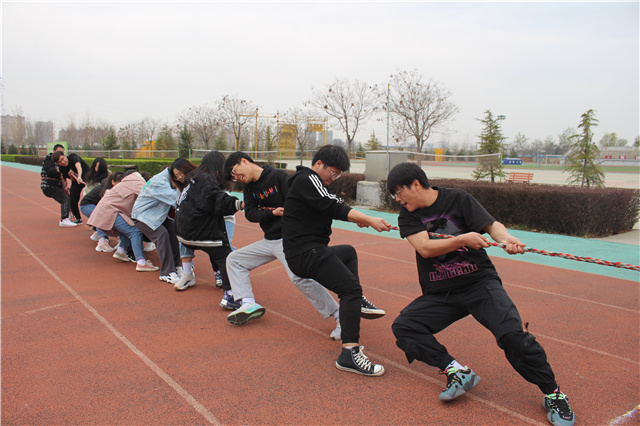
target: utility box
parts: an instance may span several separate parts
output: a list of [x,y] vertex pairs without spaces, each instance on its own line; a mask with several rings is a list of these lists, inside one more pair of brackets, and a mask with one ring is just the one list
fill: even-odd
[[[408,161],[408,153],[401,151],[368,151],[366,155],[366,160],[365,181],[380,182],[378,181],[386,180],[388,172],[396,165]],[[389,166],[387,171],[387,154],[388,156]]]

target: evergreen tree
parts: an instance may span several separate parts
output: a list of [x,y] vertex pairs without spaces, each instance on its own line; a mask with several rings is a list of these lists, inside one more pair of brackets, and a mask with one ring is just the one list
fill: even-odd
[[114,130],[110,129],[107,135],[101,140],[101,144],[105,150],[109,151],[113,150],[118,149],[118,143],[116,135]]
[[16,155],[18,154],[18,150],[16,146],[12,143],[11,143],[8,148],[8,154],[11,155]]
[[179,157],[190,158],[190,153],[193,146],[194,137],[189,129],[185,123],[182,129],[179,134],[179,138],[180,142],[178,144]]
[[268,151],[267,158],[267,162],[272,164],[274,162],[276,155],[272,151],[274,150],[275,142],[273,137],[273,133],[270,126],[267,126],[264,137],[264,146],[266,151]]
[[224,151],[227,149],[227,145],[223,134],[221,131],[214,139],[213,149],[219,151]]
[[123,139],[120,144],[120,149],[123,150],[133,150],[132,145],[130,141],[126,139]]
[[582,187],[586,186],[589,187],[593,186],[604,187],[604,174],[600,169],[596,163],[600,153],[599,149],[593,141],[593,134],[591,127],[596,126],[598,121],[594,116],[594,111],[591,109],[581,115],[582,119],[578,127],[582,129],[582,133],[574,135],[571,138],[574,142],[572,151],[567,156],[567,167],[565,171],[569,172],[570,176],[567,180],[570,184],[579,183]]
[[375,131],[372,131],[370,138],[367,142],[365,148],[368,151],[380,150],[381,146],[381,145],[378,139],[375,134]]
[[486,110],[484,119],[480,120],[485,126],[480,137],[480,145],[477,155],[496,154],[491,156],[478,156],[479,165],[474,171],[472,175],[476,180],[489,177],[491,182],[495,182],[496,177],[504,177],[505,175],[501,166],[499,154],[505,150],[504,140],[506,139],[501,132],[501,127],[498,119],[494,118],[490,110]]
[[[165,125],[160,131],[156,140],[156,149],[164,151],[177,149],[177,145],[173,136],[171,128]],[[162,157],[166,157],[170,155],[163,151],[160,155]]]

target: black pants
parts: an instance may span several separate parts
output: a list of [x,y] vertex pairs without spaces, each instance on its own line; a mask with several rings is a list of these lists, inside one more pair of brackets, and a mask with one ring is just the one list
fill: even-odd
[[404,309],[394,322],[392,329],[397,340],[396,345],[404,351],[409,362],[415,359],[443,370],[454,359],[443,345],[438,342],[433,335],[470,314],[493,334],[500,348],[504,350],[506,358],[518,373],[528,381],[536,385],[546,394],[553,392],[557,387],[552,369],[548,363],[545,351],[532,335],[523,330],[521,319],[516,307],[504,289],[501,282],[494,278],[487,278],[462,289],[449,292],[426,294],[416,299]]
[[358,269],[358,262],[356,250],[351,245],[338,245],[329,247],[321,246],[292,257],[286,256],[287,263],[292,272],[302,278],[311,278],[338,295],[339,301],[339,315],[342,332],[342,343],[358,343],[360,335],[360,314],[362,298],[362,288],[359,280]]
[[82,192],[82,189],[86,186],[83,184],[79,184],[76,182],[72,182],[71,186],[69,190],[69,199],[70,207],[71,211],[76,219],[81,219],[79,207],[79,203]]
[[166,275],[176,271],[176,266],[181,266],[181,260],[180,256],[179,243],[176,236],[174,219],[168,218],[155,230],[154,230],[141,221],[134,220],[136,227],[141,230],[148,239],[156,244],[157,252],[161,263],[160,270],[160,275]]
[[44,195],[55,200],[60,204],[61,208],[61,220],[67,219],[69,216],[69,198],[64,191],[61,186],[45,185],[41,185],[41,188]]
[[231,290],[231,288],[226,268],[226,261],[227,257],[232,251],[230,247],[201,247],[188,245],[183,243],[188,248],[192,250],[201,250],[208,254],[213,270],[219,270],[223,283],[221,288],[225,291]]

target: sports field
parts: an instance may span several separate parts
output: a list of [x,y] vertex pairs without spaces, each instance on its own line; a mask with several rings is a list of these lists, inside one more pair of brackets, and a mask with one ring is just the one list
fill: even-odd
[[[540,391],[513,371],[488,331],[468,317],[439,334],[439,338],[459,361],[470,365],[483,379],[473,391],[446,405],[437,399],[446,379],[435,370],[417,362],[410,365],[395,344],[390,326],[397,315],[419,292],[413,249],[395,233],[362,232],[355,224],[336,224],[331,243],[355,245],[359,255],[361,280],[366,296],[388,314],[373,321],[363,320],[361,341],[369,358],[386,366],[383,377],[364,377],[339,371],[333,366],[341,345],[327,338],[336,322],[321,318],[289,280],[279,263],[268,264],[251,273],[257,301],[268,309],[264,317],[239,328],[226,322],[227,311],[217,306],[223,293],[213,286],[214,276],[207,258],[195,255],[198,285],[184,292],[175,292],[172,286],[159,281],[157,273],[142,273],[104,253],[95,252],[89,227],[58,228],[59,205],[40,192],[38,168],[17,168],[1,163],[1,174],[2,424],[337,424],[392,425],[421,424],[490,425],[547,424]],[[638,424],[640,396],[640,272],[532,254],[508,256],[497,248],[488,248],[506,288],[518,306],[523,319],[546,351],[562,390],[568,395],[579,425]],[[640,265],[639,245],[520,232],[516,235],[531,247]],[[238,213],[234,245],[241,247],[263,237],[261,230]],[[157,255],[152,251],[150,259],[157,264]]]

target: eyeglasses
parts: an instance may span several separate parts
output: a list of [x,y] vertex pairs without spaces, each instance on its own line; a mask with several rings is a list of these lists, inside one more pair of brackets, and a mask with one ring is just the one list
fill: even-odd
[[392,199],[396,199],[400,194],[403,190],[407,188],[407,186],[404,186],[394,194],[392,194],[390,195]]
[[342,172],[335,172],[330,169],[327,166],[327,168],[331,174],[331,178],[332,180],[336,180],[340,178],[342,174]]
[[231,177],[234,182],[237,182],[236,178],[236,174],[235,169],[238,165],[237,163],[235,166],[233,166],[230,172]]

